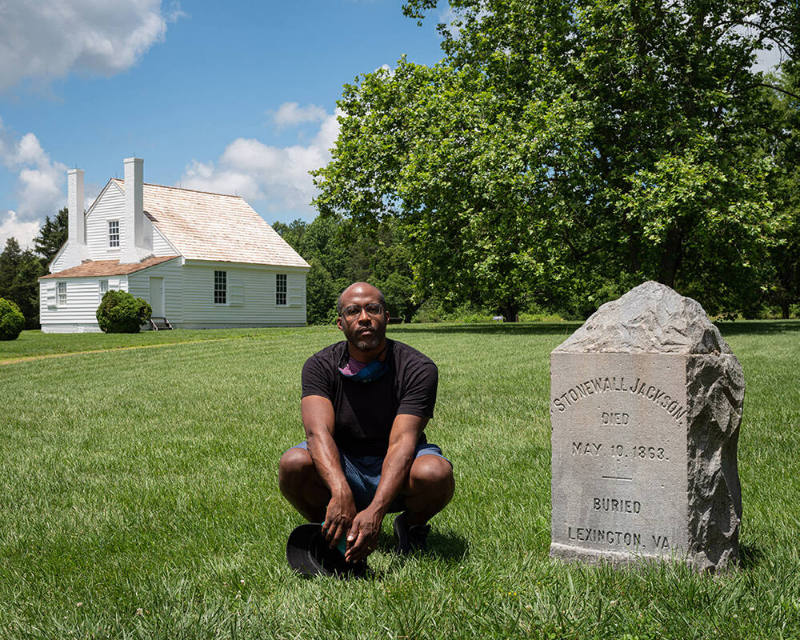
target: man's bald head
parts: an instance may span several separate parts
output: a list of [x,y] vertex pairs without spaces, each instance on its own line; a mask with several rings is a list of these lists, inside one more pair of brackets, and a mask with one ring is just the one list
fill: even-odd
[[338,298],[336,307],[337,315],[341,315],[343,307],[343,299],[348,298],[350,294],[369,295],[377,299],[377,300],[386,310],[386,303],[384,295],[381,291],[372,285],[366,282],[356,282],[344,289]]

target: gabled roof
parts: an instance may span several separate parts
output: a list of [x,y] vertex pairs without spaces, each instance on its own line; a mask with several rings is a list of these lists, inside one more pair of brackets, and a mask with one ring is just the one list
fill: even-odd
[[[287,244],[241,197],[145,183],[143,187],[143,209],[154,225],[177,251],[187,259],[260,264],[308,268],[308,263]],[[113,177],[112,181],[124,189],[124,180]]]
[[75,277],[99,277],[106,276],[125,275],[145,269],[179,257],[180,256],[167,256],[163,257],[151,257],[137,263],[120,263],[119,260],[101,260],[93,261],[89,260],[84,262],[80,265],[40,277],[39,279],[47,279]]

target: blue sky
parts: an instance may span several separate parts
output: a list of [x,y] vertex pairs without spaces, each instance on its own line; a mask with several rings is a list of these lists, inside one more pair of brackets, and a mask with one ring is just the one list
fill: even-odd
[[314,218],[308,203],[314,192],[308,170],[325,164],[336,135],[335,107],[344,83],[384,65],[392,66],[403,53],[416,62],[431,64],[442,57],[435,26],[441,12],[420,27],[401,13],[402,0],[301,0],[297,2],[184,1],[179,4],[149,0],[13,0],[5,6],[0,28],[0,249],[12,234],[25,246],[37,232],[40,222],[66,204],[66,169],[78,166],[85,171],[87,201],[91,201],[109,178],[122,175],[122,159],[134,155],[144,159],[145,182],[241,194],[269,222]]

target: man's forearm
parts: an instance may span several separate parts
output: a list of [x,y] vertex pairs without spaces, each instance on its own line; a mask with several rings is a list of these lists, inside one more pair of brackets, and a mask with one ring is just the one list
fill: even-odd
[[338,449],[333,438],[327,430],[321,430],[316,433],[311,431],[307,433],[307,441],[309,452],[319,475],[333,496],[339,494],[350,491],[341,463]]
[[407,437],[390,444],[383,464],[380,482],[370,506],[384,514],[388,511],[389,506],[402,489],[411,468],[416,442],[415,438]]
[[330,499],[326,508],[325,521],[322,532],[326,540],[332,545],[349,531],[356,513],[352,494],[342,469],[338,448],[333,437],[334,414],[331,402],[326,398],[315,396],[303,397],[301,405],[303,422],[306,433],[309,453],[320,478],[330,491]]
[[301,404],[302,417],[305,430],[308,449],[318,474],[333,496],[350,492],[341,465],[338,448],[333,438],[334,424],[334,412],[333,407],[329,399],[317,396],[303,397]]

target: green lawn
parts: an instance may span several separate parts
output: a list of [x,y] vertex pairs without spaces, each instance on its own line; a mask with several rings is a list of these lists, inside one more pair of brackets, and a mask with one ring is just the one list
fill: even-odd
[[147,331],[136,335],[92,333],[78,334],[45,334],[39,331],[24,331],[15,341],[0,341],[0,364],[17,359],[101,350],[140,347],[159,346],[180,343],[270,336],[273,340],[292,332],[292,329],[276,329],[237,329],[194,331],[190,330],[154,331]]
[[[741,540],[744,560],[741,570],[718,577],[695,575],[682,566],[660,565],[623,571],[555,563],[548,559],[550,498],[549,353],[576,325],[390,326],[390,335],[428,353],[440,367],[439,403],[428,433],[454,462],[458,489],[453,502],[435,521],[428,554],[403,560],[391,553],[391,517],[385,521],[381,547],[369,560],[377,576],[369,581],[304,580],[291,573],[283,558],[286,536],[301,520],[282,499],[277,488],[276,467],[282,451],[303,438],[299,414],[299,374],[305,357],[340,337],[332,327],[201,332],[180,331],[128,336],[51,336],[25,331],[17,342],[0,344],[0,367],[0,638],[512,638],[800,638],[800,466],[797,441],[800,425],[800,322],[724,324],[723,332],[744,366],[747,388],[739,454],[744,506]],[[79,351],[66,357],[24,358]]]

